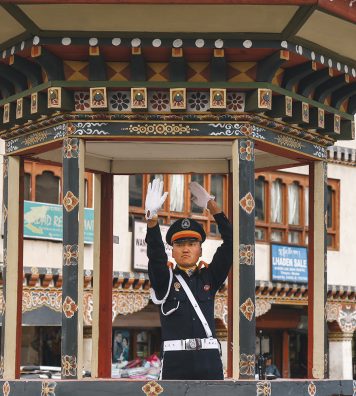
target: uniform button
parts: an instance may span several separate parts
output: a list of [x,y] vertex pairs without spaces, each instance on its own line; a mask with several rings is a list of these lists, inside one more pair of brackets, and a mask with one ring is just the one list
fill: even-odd
[[195,321],[195,317],[193,317],[194,322]]

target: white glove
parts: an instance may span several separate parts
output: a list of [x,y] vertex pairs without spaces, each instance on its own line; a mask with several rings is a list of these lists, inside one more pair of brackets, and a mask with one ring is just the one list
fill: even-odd
[[208,201],[213,199],[215,198],[214,196],[209,194],[199,183],[195,182],[191,182],[190,184],[189,182],[189,187],[192,197],[192,201],[198,206],[206,210]]
[[157,213],[161,208],[169,192],[165,192],[162,196],[163,188],[163,182],[159,178],[155,178],[152,183],[152,186],[149,182],[145,203],[145,216],[147,220],[151,219],[158,214]]

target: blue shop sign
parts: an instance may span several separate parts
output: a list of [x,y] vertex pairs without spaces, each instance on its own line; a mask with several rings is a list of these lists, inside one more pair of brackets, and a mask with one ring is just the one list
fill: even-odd
[[272,277],[272,281],[281,281],[297,283],[308,283],[308,255],[306,247],[292,246],[287,245],[271,244],[271,255]]
[[[62,205],[44,203],[29,201],[24,201],[24,237],[27,238],[62,241],[63,237],[63,209]],[[94,213],[93,209],[85,208],[84,219],[84,242],[88,244],[93,244],[94,226]]]

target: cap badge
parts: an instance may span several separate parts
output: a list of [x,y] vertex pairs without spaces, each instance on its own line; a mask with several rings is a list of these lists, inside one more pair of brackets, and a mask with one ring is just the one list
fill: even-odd
[[209,291],[210,289],[210,285],[206,284],[205,286],[204,284],[204,291]]
[[183,229],[187,229],[190,228],[190,224],[191,226],[189,219],[185,218],[185,220],[184,218],[181,224],[181,226]]
[[175,290],[177,293],[180,289],[181,285],[179,282],[175,282],[174,285]]

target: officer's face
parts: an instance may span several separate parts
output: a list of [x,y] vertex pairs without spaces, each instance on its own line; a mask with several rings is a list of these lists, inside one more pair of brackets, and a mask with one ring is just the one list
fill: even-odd
[[183,267],[190,267],[196,264],[201,256],[202,252],[201,245],[199,241],[191,241],[179,241],[173,242],[172,256],[175,260],[177,264]]

